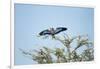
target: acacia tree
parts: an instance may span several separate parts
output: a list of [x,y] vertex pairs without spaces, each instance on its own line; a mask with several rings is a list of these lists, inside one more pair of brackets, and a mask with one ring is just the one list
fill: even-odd
[[[72,62],[76,62],[87,61],[91,61],[95,58],[94,57],[93,42],[90,41],[88,37],[88,35],[81,35],[74,37],[69,36],[65,34],[65,35],[61,37],[55,36],[55,38],[53,38],[53,40],[58,41],[62,44],[62,48],[58,48],[50,49],[48,45],[48,47],[44,46],[42,48],[38,50],[33,50],[33,52],[31,51],[32,52],[28,51],[28,52],[24,50],[20,49],[22,53],[23,54],[27,56],[30,56],[32,60],[37,62],[38,64],[53,63],[59,63]],[[77,51],[79,50],[82,52]],[[74,47],[72,46],[75,45]],[[48,39],[47,37],[46,39]],[[75,44],[72,44],[73,43]]]

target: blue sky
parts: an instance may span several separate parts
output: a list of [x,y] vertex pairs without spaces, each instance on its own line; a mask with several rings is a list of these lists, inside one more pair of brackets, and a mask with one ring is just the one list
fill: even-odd
[[[37,5],[27,4],[21,4],[15,3],[14,11],[15,19],[14,26],[15,26],[14,30],[15,29],[15,60],[15,65],[22,65],[31,64],[35,64],[36,62],[31,60],[30,58],[23,56],[21,52],[20,53],[19,48],[26,50],[38,49],[42,47],[43,46],[49,46],[51,48],[55,48],[56,46],[60,47],[60,45],[56,45],[59,43],[57,42],[56,42],[50,39],[41,39],[41,37],[37,37],[38,33],[42,31],[51,27],[57,28],[55,27],[67,27],[68,29],[68,30],[64,32],[64,33],[71,34],[71,36],[81,35],[85,35],[87,34],[89,35],[89,39],[92,41],[93,41],[94,31],[93,33],[94,29],[93,27],[94,17],[94,10],[93,8],[89,8],[73,7],[56,6]],[[63,33],[62,33],[61,33],[58,35],[63,34]]]

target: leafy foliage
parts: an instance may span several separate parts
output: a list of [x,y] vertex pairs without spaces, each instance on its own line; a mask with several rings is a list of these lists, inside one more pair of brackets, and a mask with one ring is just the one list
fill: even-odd
[[[90,41],[88,37],[88,35],[81,35],[74,37],[69,36],[65,34],[64,36],[60,37],[55,36],[52,40],[58,41],[62,44],[62,48],[57,48],[51,49],[47,47],[43,46],[42,48],[38,50],[34,50],[33,52],[28,52],[21,49],[20,49],[24,55],[29,56],[33,59],[31,60],[33,60],[40,64],[51,63],[59,63],[72,62],[76,62],[87,61],[91,61],[95,58],[94,57],[93,42]],[[77,46],[72,46],[75,45]],[[48,39],[47,37],[46,39]],[[79,52],[80,51],[82,52]]]

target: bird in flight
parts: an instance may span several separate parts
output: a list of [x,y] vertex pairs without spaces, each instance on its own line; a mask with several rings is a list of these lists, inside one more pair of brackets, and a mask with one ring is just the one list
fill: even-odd
[[55,37],[55,35],[63,31],[67,30],[67,28],[65,27],[57,27],[56,29],[52,28],[44,30],[39,33],[40,36],[51,35],[54,39]]

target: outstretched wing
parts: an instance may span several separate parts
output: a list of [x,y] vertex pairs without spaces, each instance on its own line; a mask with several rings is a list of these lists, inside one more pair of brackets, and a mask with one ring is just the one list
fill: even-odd
[[52,33],[48,30],[49,29],[45,30],[39,33],[39,35],[43,36],[41,35],[48,35],[46,34],[50,35]]
[[56,27],[55,34],[56,34],[66,30],[68,29],[64,27],[58,27],[57,29]]

